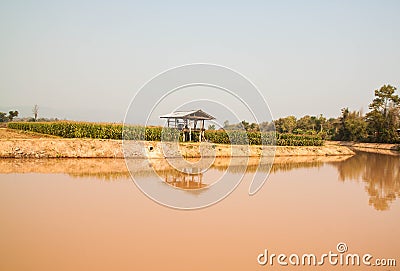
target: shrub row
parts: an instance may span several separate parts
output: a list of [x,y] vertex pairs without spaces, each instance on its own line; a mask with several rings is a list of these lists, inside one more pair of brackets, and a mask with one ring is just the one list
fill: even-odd
[[[119,140],[123,139],[134,140],[159,141],[163,140],[168,141],[178,140],[182,141],[182,134],[178,131],[174,129],[158,127],[128,126],[124,126],[121,124],[108,124],[80,122],[63,122],[14,122],[8,123],[8,128],[34,132],[58,136],[65,138],[86,138],[109,139],[115,139]],[[221,144],[234,144],[267,145],[290,146],[319,146],[323,145],[323,139],[317,135],[276,134],[272,132],[262,133],[258,132],[234,131],[220,131],[206,130],[205,137],[209,142]],[[192,133],[192,139],[197,141],[199,133]]]
[[322,139],[320,135],[300,135],[296,134],[280,133],[281,134],[277,134],[277,137],[276,142],[278,146],[321,146],[324,144],[324,140]]
[[246,145],[248,144],[253,145],[274,145],[276,142],[276,134],[272,132],[265,133],[255,132],[247,132],[243,130],[232,130],[222,131],[220,130],[216,131],[210,130],[205,131],[205,138],[210,142],[223,144]]

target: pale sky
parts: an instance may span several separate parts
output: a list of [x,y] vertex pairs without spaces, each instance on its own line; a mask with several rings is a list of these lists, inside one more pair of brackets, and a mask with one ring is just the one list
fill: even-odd
[[[301,116],[306,114],[315,115],[321,113],[329,117],[338,116],[342,107],[367,110],[373,95],[373,90],[387,83],[400,87],[400,1],[233,1],[154,1],[0,1],[0,111],[15,109],[20,111],[22,116],[27,116],[35,103],[40,107],[39,116],[92,121],[123,121],[130,99],[151,78],[167,69],[190,63],[213,63],[231,68],[243,74],[255,84],[265,97],[275,118],[290,115]],[[155,104],[149,92],[149,106]]]

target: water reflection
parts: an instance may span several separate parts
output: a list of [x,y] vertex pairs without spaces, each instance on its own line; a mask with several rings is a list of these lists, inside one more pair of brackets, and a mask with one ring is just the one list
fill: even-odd
[[[309,169],[312,175],[314,170],[329,165],[337,169],[337,176],[326,176],[330,178],[338,178],[340,182],[353,181],[363,184],[369,196],[369,204],[377,210],[388,210],[393,202],[400,197],[400,156],[378,154],[359,152],[354,156],[336,156],[326,157],[322,156],[308,157],[276,157],[273,165],[257,158],[217,158],[209,171],[204,172],[199,168],[189,167],[179,171],[171,167],[165,159],[154,159],[149,163],[142,163],[138,160],[127,161],[135,165],[135,176],[140,178],[153,177],[155,172],[168,184],[181,189],[185,189],[193,193],[209,186],[224,172],[231,174],[244,173],[253,173],[257,170],[261,172],[275,174],[282,171],[290,171],[298,169]],[[110,181],[129,179],[130,175],[123,159],[0,159],[0,174],[19,173],[66,174],[76,178],[92,178]]]
[[0,174],[24,173],[23,174],[29,173],[52,174],[66,174],[75,178],[92,178],[110,181],[129,178],[129,173],[126,169],[125,163],[123,159],[77,159],[73,158],[71,159],[0,159]]
[[208,186],[208,184],[203,183],[203,171],[198,168],[186,168],[181,172],[177,170],[167,171],[161,173],[157,173],[164,179],[164,181],[168,184],[177,188],[188,190],[186,189],[199,189],[204,188]]
[[369,196],[369,204],[373,206],[376,210],[389,210],[390,204],[400,197],[400,156],[397,156],[360,152],[342,163],[336,163],[332,164],[338,169],[338,177],[340,181],[362,181],[365,185],[365,189]]
[[[92,158],[90,159],[0,159],[0,174],[21,173],[60,174],[67,174],[73,177],[80,178],[95,178],[109,181],[129,178],[130,175],[127,169],[125,159],[100,159]],[[310,157],[306,156],[300,157],[276,157],[273,166],[269,162],[269,158],[265,161],[255,157],[249,159],[240,157],[232,158],[228,158],[224,157],[215,159],[211,169],[219,171],[228,171],[231,173],[243,173],[241,172],[253,173],[258,170],[266,173],[271,170],[272,173],[280,171],[288,171],[300,168],[309,168],[322,167],[325,163],[330,162],[334,163],[343,161],[349,158],[349,156],[334,156],[330,157],[320,156]],[[151,159],[149,164],[147,160],[137,159],[128,159],[127,163],[132,164],[135,168],[135,175],[142,177],[152,176],[153,169],[161,176],[170,178],[178,174],[179,171],[173,169],[165,159]],[[192,168],[187,167],[180,171],[189,174],[197,174],[203,171],[200,167]]]

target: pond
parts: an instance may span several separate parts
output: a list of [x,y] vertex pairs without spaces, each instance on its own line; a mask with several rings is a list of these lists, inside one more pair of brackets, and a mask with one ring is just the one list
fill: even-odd
[[[261,266],[256,258],[267,250],[271,253],[284,255],[312,253],[319,255],[332,251],[338,253],[337,246],[341,242],[347,245],[348,253],[371,254],[374,259],[397,259],[400,247],[400,157],[359,152],[353,157],[277,157],[267,181],[259,192],[253,196],[247,195],[254,167],[245,168],[246,174],[236,190],[219,203],[199,210],[185,211],[168,208],[154,202],[144,195],[132,181],[122,159],[52,159],[30,160],[6,159],[0,160],[0,270],[267,270],[307,270],[311,268],[322,270],[362,270],[363,266],[324,265],[314,267],[272,264]],[[191,172],[191,178],[187,179],[167,167],[161,167],[159,173],[169,184],[183,188],[183,192],[198,196],[198,188],[207,189],[216,177],[223,173],[234,178],[240,165],[230,168],[226,167],[227,159],[216,159],[214,166],[204,173]],[[151,177],[144,171],[135,177],[145,180]],[[396,270],[388,267],[367,267],[372,270]],[[270,167],[259,167],[267,173]]]

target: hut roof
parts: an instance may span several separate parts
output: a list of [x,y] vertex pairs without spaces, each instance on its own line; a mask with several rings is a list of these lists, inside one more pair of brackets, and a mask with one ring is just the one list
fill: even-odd
[[181,119],[200,120],[210,120],[215,119],[214,117],[208,114],[201,110],[193,110],[189,111],[176,111],[169,114],[163,115],[159,117],[162,118],[170,118]]

